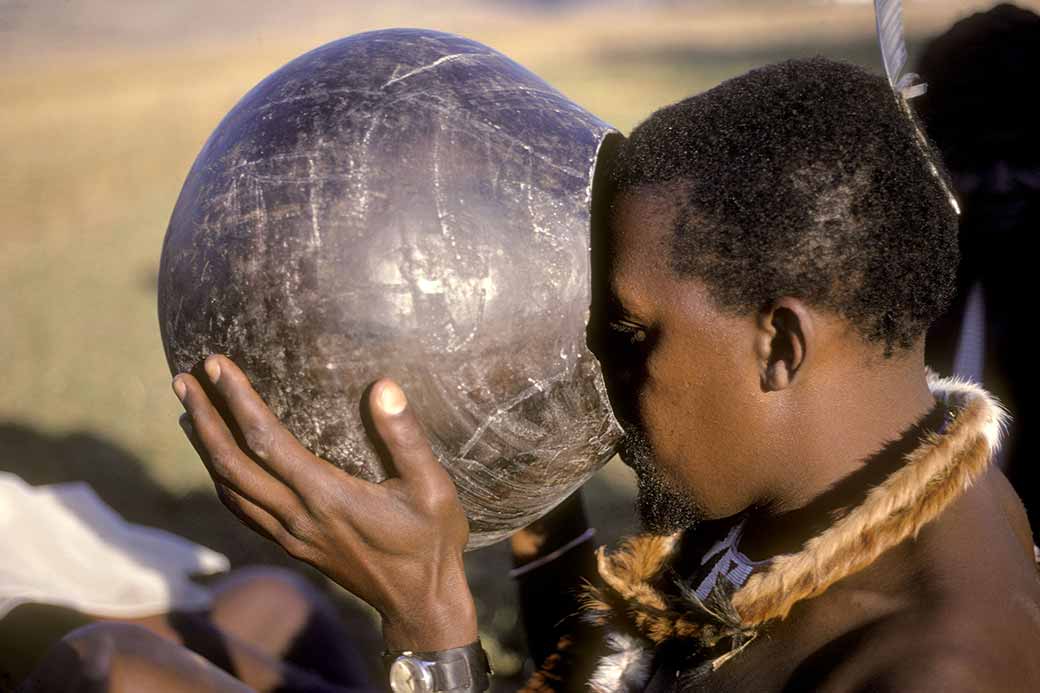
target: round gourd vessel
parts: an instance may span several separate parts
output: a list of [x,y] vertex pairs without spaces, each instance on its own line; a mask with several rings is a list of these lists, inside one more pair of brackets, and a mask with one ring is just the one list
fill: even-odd
[[379,377],[392,377],[403,386],[444,466],[450,471],[471,524],[470,549],[494,542],[540,517],[573,491],[610,457],[621,432],[610,411],[598,363],[585,345],[590,302],[590,223],[596,165],[617,134],[608,126],[507,57],[475,41],[428,30],[385,30],[356,35],[321,46],[284,66],[257,85],[225,117],[199,153],[177,201],[163,245],[159,281],[159,321],[171,372],[195,370],[209,353],[224,353],[241,366],[276,415],[315,455],[374,483],[394,474],[367,438],[362,403],[366,388]]

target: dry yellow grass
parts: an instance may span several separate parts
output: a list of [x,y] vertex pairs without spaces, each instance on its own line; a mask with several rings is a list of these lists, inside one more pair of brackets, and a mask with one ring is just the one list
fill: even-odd
[[[382,26],[422,24],[473,36],[517,58],[583,105],[626,130],[653,109],[769,59],[818,50],[863,61],[874,60],[869,5],[733,4],[681,10],[581,9],[559,12],[509,11],[508,5],[475,3],[360,5],[326,4],[322,12],[300,11],[297,26],[285,30],[291,9],[239,26],[251,5],[224,2],[221,12],[199,12],[206,31],[183,26],[184,17],[154,19],[129,4],[98,2],[93,10],[112,14],[117,38],[99,44],[87,31],[56,36],[38,25],[49,19],[47,3],[40,4],[36,25],[31,14],[18,17],[18,36],[0,80],[0,212],[3,222],[0,262],[0,369],[0,420],[17,420],[46,431],[85,429],[100,432],[142,457],[165,486],[182,491],[205,482],[199,466],[181,441],[158,338],[151,283],[167,218],[187,169],[211,128],[251,85],[295,55],[338,36]],[[907,22],[918,34],[933,31],[978,3],[911,3]],[[172,39],[162,40],[162,21],[169,21]],[[133,21],[141,23],[150,34],[136,36]]]

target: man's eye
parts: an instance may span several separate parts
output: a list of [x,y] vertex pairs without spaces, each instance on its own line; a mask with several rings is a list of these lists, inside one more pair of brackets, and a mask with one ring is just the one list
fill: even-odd
[[620,336],[624,336],[631,345],[637,345],[646,341],[647,337],[646,330],[634,324],[623,321],[614,321],[609,324],[610,330]]

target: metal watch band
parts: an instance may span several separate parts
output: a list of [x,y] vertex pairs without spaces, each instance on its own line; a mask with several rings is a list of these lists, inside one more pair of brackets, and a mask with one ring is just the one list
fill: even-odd
[[479,640],[466,646],[437,651],[417,652],[410,651],[400,652],[386,652],[383,656],[385,666],[388,672],[393,662],[400,658],[407,657],[427,664],[433,676],[433,692],[438,693],[483,693],[489,688],[491,670],[487,656]]

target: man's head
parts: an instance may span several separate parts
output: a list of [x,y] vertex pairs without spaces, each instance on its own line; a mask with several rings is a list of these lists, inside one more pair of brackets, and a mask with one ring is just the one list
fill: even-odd
[[[658,531],[689,523],[699,513],[718,518],[744,509],[777,483],[777,456],[810,440],[826,406],[840,412],[843,392],[836,386],[870,362],[874,371],[895,368],[919,350],[926,327],[945,307],[953,291],[957,259],[956,218],[888,84],[855,67],[818,58],[783,63],[752,72],[655,113],[634,131],[619,153],[605,258],[606,303],[596,310],[594,342],[607,373],[613,406],[630,433],[623,455],[639,472],[644,519]],[[788,481],[798,483],[798,460],[790,459]]]

